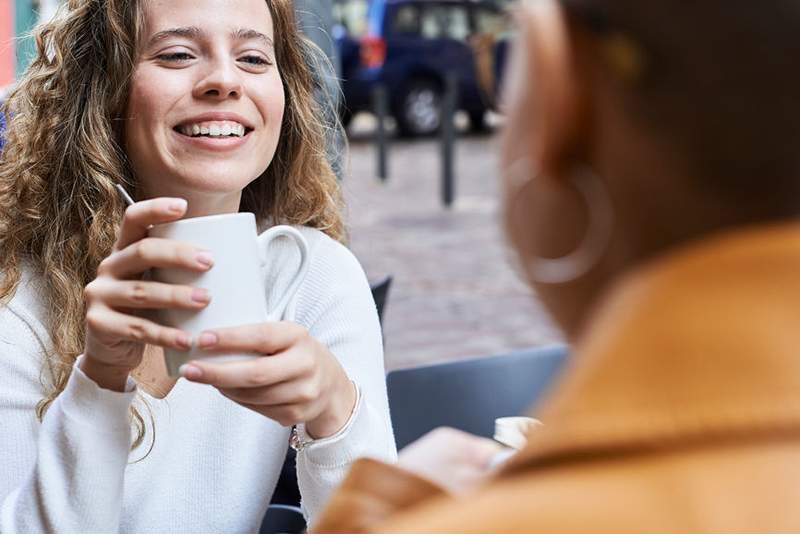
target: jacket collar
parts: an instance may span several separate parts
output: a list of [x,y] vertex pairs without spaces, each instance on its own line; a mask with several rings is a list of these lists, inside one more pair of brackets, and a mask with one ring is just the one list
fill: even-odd
[[545,463],[581,456],[612,455],[683,446],[717,440],[757,439],[761,436],[780,434],[800,435],[800,224],[756,228],[718,236],[687,247],[628,276],[601,303],[568,368],[545,405],[535,415],[545,423],[531,436],[528,445],[505,470],[511,472],[534,463]]

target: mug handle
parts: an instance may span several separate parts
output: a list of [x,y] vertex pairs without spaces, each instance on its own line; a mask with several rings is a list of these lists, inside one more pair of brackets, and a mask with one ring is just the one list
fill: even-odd
[[270,242],[279,237],[288,237],[293,239],[298,245],[301,256],[301,260],[300,265],[286,291],[272,311],[268,312],[268,321],[278,321],[282,316],[291,299],[296,293],[307,274],[309,267],[309,262],[308,245],[305,239],[299,231],[292,227],[285,225],[278,225],[267,230],[258,236],[258,240],[262,257],[262,261],[266,261],[263,255],[265,250]]

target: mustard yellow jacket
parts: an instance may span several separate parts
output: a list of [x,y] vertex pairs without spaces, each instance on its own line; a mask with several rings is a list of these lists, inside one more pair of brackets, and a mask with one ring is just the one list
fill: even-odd
[[649,264],[619,283],[594,313],[590,329],[576,348],[570,368],[536,416],[544,422],[523,451],[490,482],[464,496],[450,497],[433,485],[396,468],[366,459],[358,462],[313,527],[312,533],[442,534],[447,533],[726,533],[800,533],[800,224],[751,229],[706,239]]

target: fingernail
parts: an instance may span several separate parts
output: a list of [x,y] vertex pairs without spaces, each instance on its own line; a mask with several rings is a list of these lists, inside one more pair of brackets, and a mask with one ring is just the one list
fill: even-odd
[[183,377],[189,380],[196,380],[201,379],[203,374],[201,369],[195,365],[189,364],[184,364],[179,367],[179,374]]
[[169,203],[169,210],[174,213],[183,213],[187,207],[187,201],[184,199],[175,199]]
[[196,288],[192,290],[191,298],[194,302],[203,303],[208,303],[210,300],[210,296],[207,290],[202,288]]
[[214,263],[213,257],[211,253],[207,251],[203,251],[196,254],[196,260],[201,266],[206,267],[211,267]]
[[198,343],[201,348],[208,348],[216,345],[218,341],[218,337],[212,333],[207,332],[201,334],[198,340]]
[[191,337],[184,333],[179,333],[176,338],[176,341],[178,345],[185,349],[191,348]]

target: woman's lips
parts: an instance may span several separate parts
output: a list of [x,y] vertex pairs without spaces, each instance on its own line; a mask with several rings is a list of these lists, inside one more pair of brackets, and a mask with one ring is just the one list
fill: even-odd
[[226,151],[236,149],[248,143],[252,131],[246,131],[244,136],[239,137],[234,135],[226,136],[217,136],[213,137],[207,136],[189,136],[173,129],[172,134],[178,138],[179,142],[184,143],[196,148],[214,151]]

